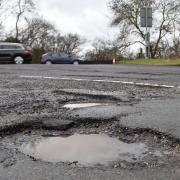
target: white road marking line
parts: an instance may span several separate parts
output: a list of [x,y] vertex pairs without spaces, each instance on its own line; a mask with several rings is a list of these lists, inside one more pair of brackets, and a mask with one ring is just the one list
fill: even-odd
[[104,80],[98,79],[100,80],[96,79],[98,80],[88,79],[83,79],[67,78],[56,77],[40,76],[28,76],[22,75],[19,77],[24,78],[40,79],[45,79],[60,80],[65,80],[80,81],[98,82],[114,83],[117,83],[129,85],[145,86],[150,87],[156,87],[171,88],[176,88],[180,89],[180,86],[176,87],[178,86],[167,85],[153,84],[149,83],[145,83],[137,82],[139,83],[134,82],[118,81]]
[[105,82],[105,80],[91,80],[94,82]]
[[170,88],[175,88],[175,86],[165,85],[161,85],[161,87]]
[[26,76],[22,75],[19,77],[24,78],[43,78],[43,76]]
[[121,81],[120,83],[125,84],[134,85],[136,83],[132,82],[125,82]]
[[145,83],[135,83],[135,85],[142,86],[149,86],[156,87],[160,87],[160,85],[159,84],[155,84]]

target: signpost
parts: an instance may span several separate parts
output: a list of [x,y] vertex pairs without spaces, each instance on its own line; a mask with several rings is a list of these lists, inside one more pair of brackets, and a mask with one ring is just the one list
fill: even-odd
[[150,29],[152,26],[152,8],[147,6],[148,7],[145,7],[141,8],[140,13],[141,23],[141,27],[145,27],[146,29],[145,42],[146,46],[145,51],[146,52],[145,55],[146,59],[150,58]]

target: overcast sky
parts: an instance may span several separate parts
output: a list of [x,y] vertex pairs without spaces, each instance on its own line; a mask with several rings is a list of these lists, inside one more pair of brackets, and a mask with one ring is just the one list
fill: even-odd
[[[112,38],[117,34],[118,30],[117,28],[113,28],[110,26],[112,18],[112,14],[109,8],[108,9],[108,4],[111,0],[35,0],[38,4],[38,14],[55,25],[62,33],[70,33],[68,32],[76,33],[87,39],[87,43],[83,47],[84,50],[91,48],[92,43],[94,39],[99,38],[104,39],[108,39]],[[14,31],[13,30],[15,26],[15,21],[14,16],[7,16],[4,22],[5,29]]]
[[115,29],[110,27],[111,16],[112,16],[109,9],[108,8],[108,4],[109,0],[39,0],[39,8],[41,12],[45,19],[49,20],[55,24],[61,32],[66,33],[70,32],[77,33],[83,36],[89,40],[93,40],[95,38],[108,38],[109,36],[113,36]]

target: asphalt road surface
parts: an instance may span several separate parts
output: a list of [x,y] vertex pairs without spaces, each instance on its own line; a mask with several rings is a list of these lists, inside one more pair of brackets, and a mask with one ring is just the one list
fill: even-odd
[[[47,65],[0,65],[0,180],[11,179],[26,180],[35,179],[73,179],[84,180],[117,179],[138,180],[151,179],[180,180],[180,67],[172,66],[136,66],[114,65]],[[20,152],[18,147],[31,141],[46,136],[54,136],[71,135],[76,134],[106,134],[128,143],[144,143],[149,147],[148,152],[145,157],[140,160],[131,162],[123,160],[119,160],[107,166],[99,165],[91,167],[81,166],[74,162],[68,163],[64,162],[54,163],[46,162],[24,154]],[[99,106],[72,109],[64,108],[65,105],[74,103],[99,103]],[[164,152],[164,154],[156,153],[158,152]]]

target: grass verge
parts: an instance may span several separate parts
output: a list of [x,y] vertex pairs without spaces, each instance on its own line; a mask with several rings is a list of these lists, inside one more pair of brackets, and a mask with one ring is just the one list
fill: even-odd
[[135,59],[131,60],[120,60],[115,63],[117,64],[135,64],[150,65],[180,65],[180,59]]

